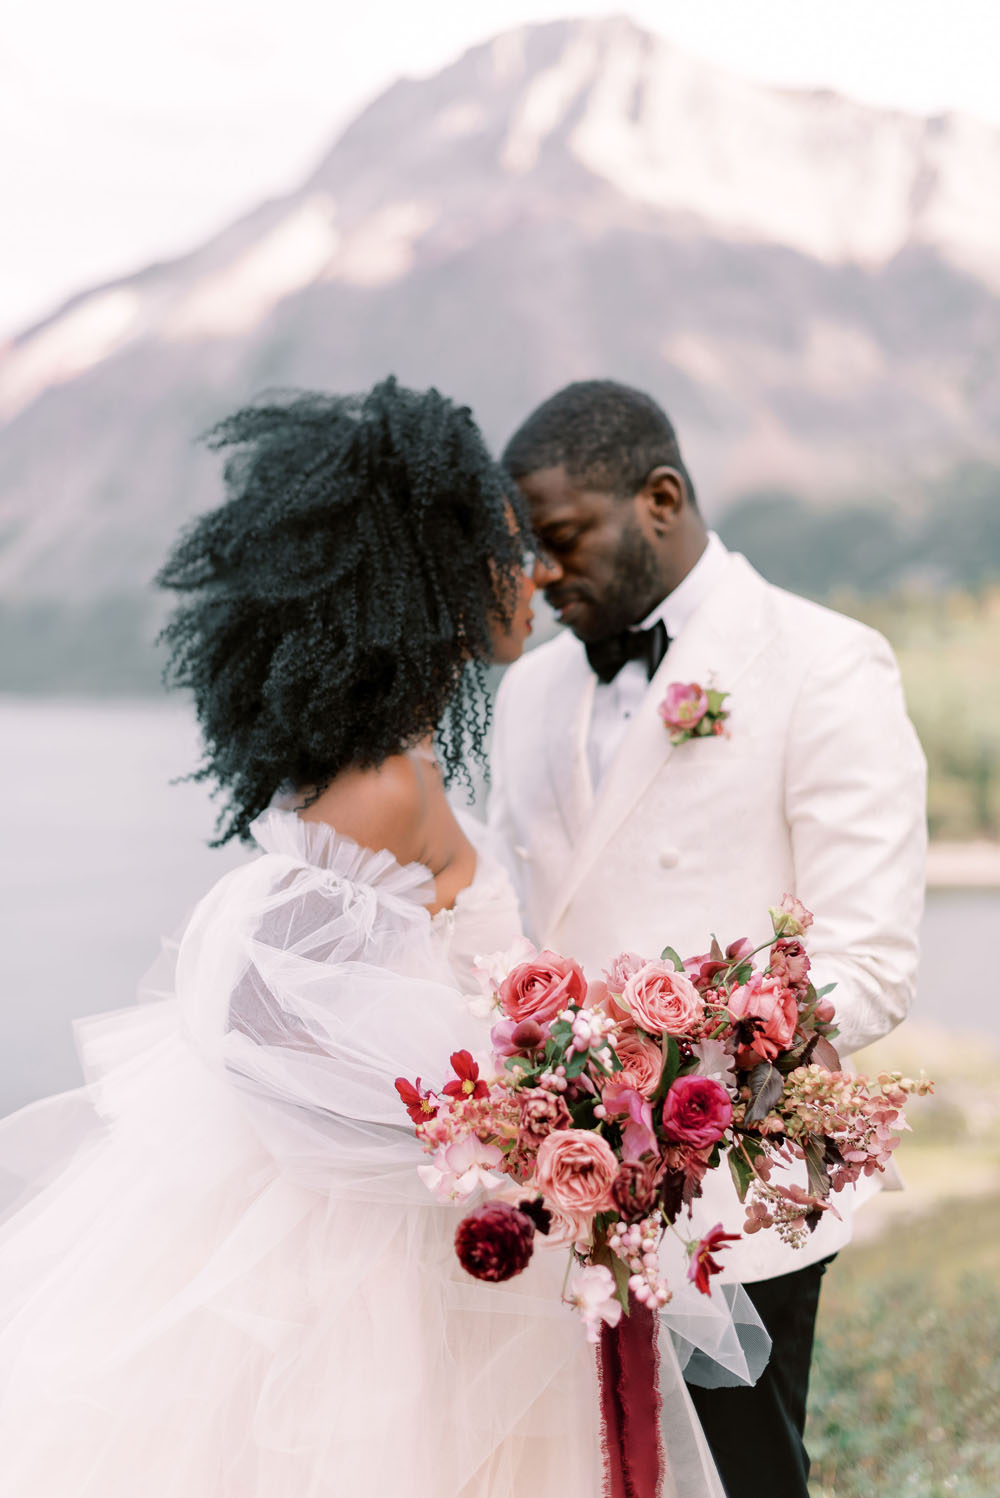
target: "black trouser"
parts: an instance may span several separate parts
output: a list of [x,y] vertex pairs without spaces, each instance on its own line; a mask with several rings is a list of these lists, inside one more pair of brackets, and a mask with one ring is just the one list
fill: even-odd
[[771,1359],[754,1387],[706,1389],[690,1385],[689,1390],[729,1498],[808,1498],[809,1459],[803,1441],[809,1373],[821,1281],[830,1258],[781,1277],[749,1284],[744,1287],[772,1338]]

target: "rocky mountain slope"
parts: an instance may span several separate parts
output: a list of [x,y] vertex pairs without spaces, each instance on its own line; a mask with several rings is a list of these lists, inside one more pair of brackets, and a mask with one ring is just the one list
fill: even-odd
[[85,608],[107,598],[140,594],[180,523],[217,494],[215,464],[192,440],[226,410],[267,386],[359,387],[392,370],[412,384],[434,383],[471,404],[497,442],[536,401],[569,379],[609,373],[655,392],[674,417],[709,515],[749,489],[782,484],[817,498],[867,490],[905,496],[910,482],[959,460],[1000,457],[1000,132],[961,115],[927,119],[876,110],[831,94],[770,89],[717,71],[621,19],[553,23],[501,35],[428,80],[398,82],[358,118],[302,187],[262,206],[190,255],[84,293],[0,350],[0,580],[9,607]]

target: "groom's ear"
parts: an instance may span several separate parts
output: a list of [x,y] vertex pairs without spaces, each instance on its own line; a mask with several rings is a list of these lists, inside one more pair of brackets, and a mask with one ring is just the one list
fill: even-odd
[[652,470],[645,480],[636,497],[638,502],[645,510],[654,529],[662,534],[669,532],[676,524],[686,504],[686,489],[683,477],[678,471],[664,464]]

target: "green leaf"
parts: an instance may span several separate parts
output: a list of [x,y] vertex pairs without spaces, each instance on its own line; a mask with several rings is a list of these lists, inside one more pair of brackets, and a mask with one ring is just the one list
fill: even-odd
[[585,1068],[589,1060],[588,1053],[576,1051],[566,1060],[566,1079],[571,1080],[579,1076]]
[[728,1152],[728,1160],[730,1169],[740,1202],[744,1204],[750,1186],[756,1174],[746,1159],[737,1150],[731,1149]]
[[812,1060],[830,1072],[839,1072],[842,1068],[841,1059],[836,1049],[826,1037],[817,1035],[813,1040]]
[[829,1195],[831,1183],[829,1173],[825,1159],[824,1143],[811,1138],[804,1146],[808,1177],[808,1188],[811,1195],[822,1199]]
[[616,1293],[624,1309],[628,1314],[629,1306],[629,1296],[628,1281],[630,1277],[630,1271],[627,1265],[613,1252],[609,1251],[611,1259],[611,1267],[616,1286]]
[[728,692],[720,692],[714,689],[709,689],[706,694],[708,702],[708,712],[714,715],[718,715],[722,709],[722,705],[729,694]]
[[661,961],[669,961],[673,964],[676,971],[683,972],[683,963],[675,949],[668,945],[661,951],[660,958]]
[[814,990],[816,999],[821,999],[834,990],[837,986],[836,982],[830,982],[818,990]]
[[678,1043],[674,1037],[664,1034],[661,1037],[661,1050],[663,1057],[663,1068],[660,1079],[651,1101],[654,1105],[663,1100],[677,1076],[680,1068],[680,1053]]
[[769,1061],[761,1061],[751,1072],[749,1078],[750,1099],[745,1116],[746,1124],[758,1122],[766,1116],[782,1094],[784,1084],[780,1072]]

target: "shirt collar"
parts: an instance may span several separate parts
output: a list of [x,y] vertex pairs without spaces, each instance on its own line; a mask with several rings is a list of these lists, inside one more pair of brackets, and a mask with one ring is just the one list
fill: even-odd
[[729,553],[715,531],[708,531],[707,545],[696,563],[681,581],[641,623],[640,628],[648,628],[662,618],[671,641],[678,636],[691,616],[714,586],[722,572]]

